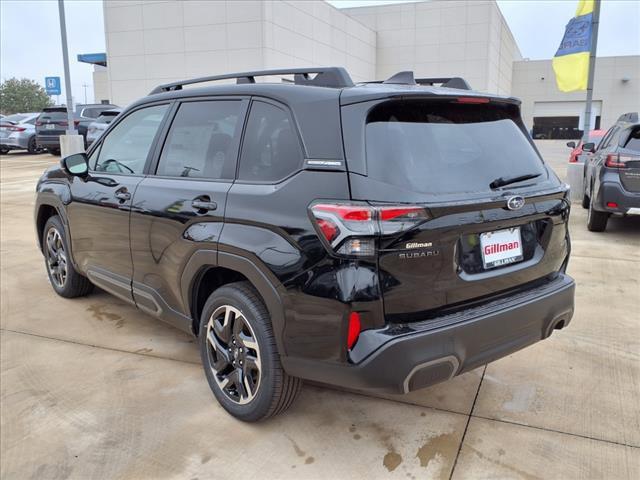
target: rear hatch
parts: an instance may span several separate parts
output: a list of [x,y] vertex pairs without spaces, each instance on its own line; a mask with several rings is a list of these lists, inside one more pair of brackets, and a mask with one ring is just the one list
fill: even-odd
[[629,136],[624,141],[622,148],[618,149],[618,153],[613,155],[616,158],[607,159],[607,167],[611,160],[618,170],[621,182],[626,191],[637,193],[640,192],[640,124],[630,128]]
[[57,137],[64,134],[68,125],[67,116],[67,112],[65,108],[47,108],[41,113],[36,122],[36,132],[38,136],[47,137]]
[[352,199],[380,205],[387,204],[421,206],[426,213],[408,222],[394,234],[380,233],[378,240],[378,268],[387,320],[400,322],[427,320],[450,310],[463,308],[547,281],[563,266],[569,250],[567,224],[569,208],[566,189],[551,170],[546,167],[522,126],[517,105],[481,97],[431,99],[402,99],[372,102],[370,110],[359,106],[342,107],[356,109],[363,112],[364,169],[352,171],[349,148],[347,152]]

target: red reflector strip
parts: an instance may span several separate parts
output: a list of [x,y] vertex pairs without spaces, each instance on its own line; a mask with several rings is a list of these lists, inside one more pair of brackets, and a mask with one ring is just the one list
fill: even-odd
[[361,326],[360,317],[359,313],[355,312],[351,312],[349,319],[348,330],[347,345],[348,349],[352,349],[356,342],[358,338],[361,331]]
[[615,202],[607,202],[606,206],[610,208],[618,208],[618,204]]
[[489,103],[490,99],[485,97],[459,97],[456,99],[457,103],[474,104],[480,104]]

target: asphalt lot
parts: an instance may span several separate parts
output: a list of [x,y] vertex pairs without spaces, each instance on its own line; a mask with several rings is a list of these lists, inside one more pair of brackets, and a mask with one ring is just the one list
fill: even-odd
[[[573,254],[568,272],[578,281],[576,314],[570,326],[543,342],[453,380],[407,396],[382,399],[309,385],[287,414],[261,424],[248,425],[232,419],[216,403],[207,386],[194,340],[100,291],[76,301],[56,297],[48,283],[42,258],[36,247],[33,220],[34,184],[41,171],[59,160],[53,156],[15,153],[0,157],[1,191],[1,372],[0,475],[3,479],[26,478],[199,478],[472,478],[640,478],[640,217],[631,221],[612,219],[605,234],[587,232],[585,211],[574,203],[571,222]],[[540,141],[541,152],[562,177],[569,151],[563,142]]]

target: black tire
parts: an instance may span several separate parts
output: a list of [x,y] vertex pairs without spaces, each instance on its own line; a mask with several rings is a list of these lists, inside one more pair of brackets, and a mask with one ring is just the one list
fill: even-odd
[[55,156],[60,156],[61,154],[61,150],[59,149],[47,149],[48,153]]
[[[199,334],[200,351],[206,378],[214,395],[222,407],[229,413],[242,421],[253,422],[263,420],[283,412],[291,405],[301,390],[302,383],[300,379],[290,376],[282,369],[269,315],[264,304],[255,290],[248,282],[237,282],[223,286],[212,293],[206,302],[201,316]],[[230,311],[228,323],[227,335],[223,335],[225,326],[220,324],[219,320],[225,318],[226,309]],[[259,366],[246,373],[250,358],[259,360]],[[236,383],[228,380],[231,378],[241,378],[241,387],[235,387]],[[208,338],[209,331],[215,336],[217,348]],[[256,388],[253,392],[244,385],[245,380]],[[241,332],[235,333],[236,323],[243,326]],[[235,339],[245,339],[234,344]],[[213,326],[217,321],[219,330]],[[219,356],[218,351],[226,352]],[[246,393],[244,400],[241,391]],[[240,367],[244,358],[244,366]]]
[[603,232],[606,228],[608,220],[610,214],[606,212],[601,212],[594,209],[593,204],[593,191],[591,191],[591,195],[589,197],[589,201],[587,223],[587,227],[589,231],[598,232]]
[[10,150],[6,148],[0,148],[0,154],[4,155],[8,154]]
[[41,153],[41,151],[38,147],[36,141],[36,137],[32,136],[29,140],[27,148],[29,154],[34,154]]
[[49,218],[45,225],[42,238],[43,252],[45,260],[45,265],[50,282],[55,292],[59,295],[66,298],[73,298],[87,295],[93,290],[93,286],[88,279],[77,272],[70,261],[68,253],[70,251],[63,226],[59,216],[56,215]]
[[585,192],[583,195],[582,201],[581,204],[582,208],[587,209],[589,208],[589,197]]

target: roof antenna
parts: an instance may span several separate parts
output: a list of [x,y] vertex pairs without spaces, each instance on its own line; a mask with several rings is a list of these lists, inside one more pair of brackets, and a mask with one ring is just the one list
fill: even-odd
[[413,71],[402,71],[395,74],[383,82],[383,84],[393,84],[412,85],[416,85]]

